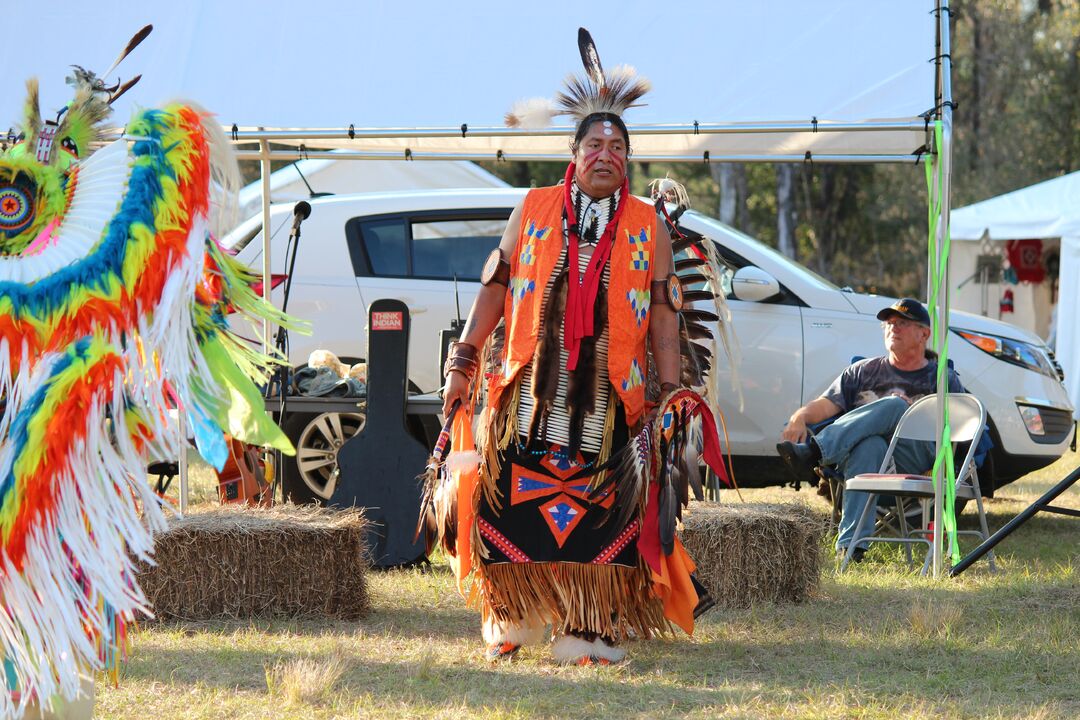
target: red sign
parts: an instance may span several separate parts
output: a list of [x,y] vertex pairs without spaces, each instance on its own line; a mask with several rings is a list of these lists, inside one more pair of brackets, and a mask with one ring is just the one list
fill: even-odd
[[375,331],[399,331],[403,330],[403,312],[373,312],[371,318],[371,329]]

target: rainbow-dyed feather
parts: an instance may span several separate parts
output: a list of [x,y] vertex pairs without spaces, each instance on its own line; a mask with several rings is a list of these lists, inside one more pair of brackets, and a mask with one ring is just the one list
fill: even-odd
[[[18,716],[33,697],[47,705],[54,694],[75,698],[80,674],[113,665],[128,621],[149,609],[134,577],[133,558],[150,562],[153,533],[164,526],[162,511],[144,476],[148,457],[176,457],[183,449],[168,413],[171,398],[205,426],[251,443],[293,451],[285,435],[266,417],[256,384],[275,361],[248,347],[228,330],[225,307],[283,324],[290,321],[252,293],[248,273],[217,246],[210,233],[213,185],[231,158],[221,132],[198,107],[180,104],[136,115],[122,139],[66,170],[60,183],[46,176],[40,187],[63,187],[65,214],[32,225],[52,233],[30,241],[15,235],[0,260],[0,392],[7,401],[0,422],[0,654],[18,689],[18,701],[0,691],[0,717]],[[15,173],[33,169],[22,153],[6,164]],[[33,244],[42,249],[22,255]]]

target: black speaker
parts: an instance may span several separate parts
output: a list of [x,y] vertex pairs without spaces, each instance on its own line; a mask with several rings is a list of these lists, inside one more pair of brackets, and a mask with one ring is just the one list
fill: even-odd
[[439,362],[436,372],[445,384],[445,377],[443,373],[443,369],[450,350],[451,343],[459,340],[461,336],[464,325],[464,321],[456,319],[451,321],[451,326],[447,329],[441,330],[439,334],[439,345],[440,349]]

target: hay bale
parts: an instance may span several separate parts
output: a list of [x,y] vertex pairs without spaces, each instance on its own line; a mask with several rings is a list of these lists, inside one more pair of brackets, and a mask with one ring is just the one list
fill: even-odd
[[369,524],[360,510],[332,510],[309,506],[282,505],[269,509],[230,505],[172,520],[169,529],[155,537],[155,567],[142,566],[138,579],[158,618],[190,620],[262,617],[331,617],[347,619],[361,618],[370,609],[365,576],[370,564],[365,541]]
[[743,609],[757,602],[801,602],[811,595],[818,586],[822,556],[822,542],[826,529],[825,518],[803,505],[752,503],[725,504],[697,502],[691,505],[684,519],[682,541],[697,565],[697,574],[719,605]]

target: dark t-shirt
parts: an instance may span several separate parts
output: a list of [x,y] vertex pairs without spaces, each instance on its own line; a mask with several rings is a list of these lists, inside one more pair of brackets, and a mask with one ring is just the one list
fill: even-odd
[[[882,356],[858,361],[849,366],[829,387],[822,396],[834,402],[845,413],[853,409],[890,395],[901,394],[913,402],[926,395],[936,392],[937,360],[929,360],[926,366],[916,371],[899,370],[890,364],[887,357]],[[965,392],[956,371],[949,369],[949,392]]]

